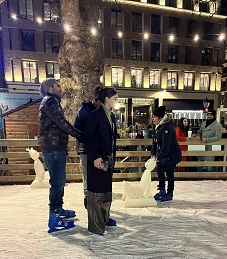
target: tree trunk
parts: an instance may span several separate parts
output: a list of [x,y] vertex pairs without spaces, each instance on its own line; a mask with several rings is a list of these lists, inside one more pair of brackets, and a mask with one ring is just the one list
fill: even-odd
[[[98,28],[98,24],[101,0],[61,0],[61,7],[62,23],[69,25],[69,31],[65,31],[63,44],[60,49],[59,56],[59,64],[61,72],[61,84],[63,88],[63,98],[62,103],[66,117],[72,122],[75,118],[76,108],[80,105],[82,101],[91,99],[93,91],[96,86],[101,85],[100,81],[100,77],[103,73],[104,61],[101,38],[101,32]],[[97,29],[97,35],[93,36],[90,31],[93,26]]]

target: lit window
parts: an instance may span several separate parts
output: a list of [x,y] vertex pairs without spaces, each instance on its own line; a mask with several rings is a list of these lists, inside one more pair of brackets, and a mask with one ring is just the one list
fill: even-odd
[[123,69],[119,67],[112,67],[112,87],[123,87]]
[[131,69],[131,87],[138,88],[142,88],[142,69]]
[[22,69],[23,77],[23,81],[26,82],[38,83],[37,66],[37,65],[35,61],[22,61]]
[[204,91],[209,91],[209,80],[210,82],[209,78],[209,74],[207,73],[201,73],[200,76],[200,86],[199,90]]
[[184,75],[184,89],[187,90],[193,90],[194,77],[194,73],[192,72],[185,72]]
[[173,71],[169,71],[168,73],[167,71],[167,89],[177,89],[177,72]]
[[47,62],[46,65],[46,75],[47,77],[51,77],[57,79],[57,80],[60,79],[60,71],[58,63],[52,62]]
[[20,18],[24,19],[33,20],[33,9],[32,0],[19,0],[19,6]]
[[158,70],[151,70],[150,73],[150,88],[153,89],[159,89],[160,87],[160,71]]

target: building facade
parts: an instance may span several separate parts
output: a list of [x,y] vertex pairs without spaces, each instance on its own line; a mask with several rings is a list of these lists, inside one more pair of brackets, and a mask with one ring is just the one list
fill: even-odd
[[[154,106],[165,104],[169,110],[203,110],[203,99],[208,99],[212,107],[217,108],[220,104],[220,95],[222,80],[222,65],[227,57],[225,53],[225,36],[226,16],[221,13],[222,0],[152,0],[130,1],[122,0],[112,1],[104,0],[102,4],[100,15],[101,29],[105,58],[104,85],[115,87],[119,93],[121,104],[119,112],[119,120],[126,121],[131,125],[137,122],[146,124]],[[63,39],[63,27],[60,17],[54,16],[49,5],[41,0],[6,0],[1,4],[2,14],[1,20],[2,26],[2,48],[4,68],[4,83],[1,87],[22,91],[38,91],[39,83],[49,76],[60,77],[59,68],[57,62],[59,49]]]

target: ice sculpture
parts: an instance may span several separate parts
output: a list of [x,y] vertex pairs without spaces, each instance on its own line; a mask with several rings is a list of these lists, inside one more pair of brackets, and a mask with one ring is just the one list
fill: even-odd
[[139,183],[128,182],[124,181],[123,183],[124,193],[122,199],[123,201],[124,199],[124,207],[132,208],[141,207],[145,207],[156,206],[157,204],[156,202],[151,195],[150,191],[151,177],[151,171],[155,168],[156,164],[155,160],[151,158],[144,164],[146,168],[143,174]]
[[39,159],[39,153],[35,150],[32,148],[27,148],[26,151],[28,151],[30,155],[30,156],[34,161],[34,168],[36,175],[35,180],[31,183],[30,187],[33,188],[48,188],[50,187],[49,182],[49,173],[47,170],[46,172],[42,163]]

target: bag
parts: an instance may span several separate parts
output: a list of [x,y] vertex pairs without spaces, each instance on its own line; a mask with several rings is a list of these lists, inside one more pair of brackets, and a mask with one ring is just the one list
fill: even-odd
[[104,155],[106,156],[102,156],[102,159],[103,161],[101,165],[101,169],[105,171],[107,171],[109,169],[113,168],[114,164],[114,161],[112,156],[110,155]]

